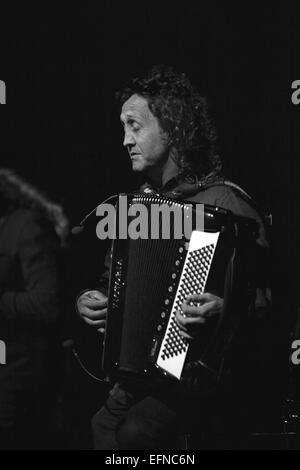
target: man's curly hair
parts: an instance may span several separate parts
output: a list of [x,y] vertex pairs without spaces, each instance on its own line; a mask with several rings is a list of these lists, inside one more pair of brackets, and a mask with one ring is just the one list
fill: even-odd
[[171,66],[158,65],[151,68],[149,72],[144,76],[131,79],[127,84],[122,92],[116,94],[121,106],[135,93],[147,99],[149,108],[154,116],[158,119],[161,127],[168,137],[168,145],[173,146],[177,151],[177,163],[181,174],[196,174],[201,178],[209,174],[216,175],[221,172],[221,161],[216,149],[217,143],[217,136],[215,128],[209,116],[207,100],[199,94],[185,74],[174,70]]

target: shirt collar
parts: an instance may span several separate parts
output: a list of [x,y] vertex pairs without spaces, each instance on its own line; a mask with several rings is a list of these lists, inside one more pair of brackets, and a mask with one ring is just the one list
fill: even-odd
[[194,189],[198,184],[198,180],[196,175],[179,175],[174,177],[167,181],[164,185],[160,187],[155,187],[152,183],[146,182],[140,189],[140,191],[149,194],[163,194],[167,196],[175,197],[179,197],[184,195],[186,189]]

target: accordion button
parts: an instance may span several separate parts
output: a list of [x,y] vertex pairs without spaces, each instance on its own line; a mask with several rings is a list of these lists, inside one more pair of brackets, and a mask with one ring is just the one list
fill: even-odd
[[162,330],[162,326],[160,324],[157,328],[158,331],[161,331]]

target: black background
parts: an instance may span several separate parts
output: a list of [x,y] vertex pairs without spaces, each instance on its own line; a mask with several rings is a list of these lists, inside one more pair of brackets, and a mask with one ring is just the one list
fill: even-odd
[[[1,4],[0,59],[0,79],[7,83],[7,105],[0,108],[0,165],[13,168],[63,205],[73,226],[87,213],[107,196],[136,187],[137,181],[131,172],[127,154],[123,148],[118,112],[114,105],[114,92],[138,70],[159,63],[170,64],[185,72],[205,95],[209,96],[218,130],[226,174],[256,198],[262,207],[273,214],[273,293],[275,300],[275,313],[289,328],[294,318],[296,306],[299,302],[297,209],[299,192],[298,136],[300,108],[291,103],[291,82],[300,78],[297,61],[300,45],[296,12],[287,6],[247,6],[240,4],[233,9],[200,2],[182,2],[178,5],[170,2],[136,2],[124,3],[102,2],[97,6],[16,6],[12,8]],[[77,245],[73,259],[78,271],[84,271],[84,246]],[[274,346],[272,325],[265,340]],[[98,246],[100,253],[105,249]]]
[[113,108],[114,92],[138,69],[157,63],[169,63],[186,72],[193,81],[211,100],[221,140],[222,153],[228,173],[250,191],[267,207],[271,206],[272,191],[293,174],[293,163],[290,157],[293,150],[291,137],[293,112],[291,101],[291,82],[296,78],[296,27],[293,33],[293,14],[278,7],[239,7],[230,11],[227,6],[216,7],[183,5],[162,9],[157,3],[122,5],[115,5],[104,2],[98,7],[73,7],[67,10],[44,7],[21,7],[4,10],[1,32],[1,79],[7,82],[7,105],[1,128],[3,162],[15,166],[34,181],[38,182],[64,203],[68,209],[79,213],[87,207],[81,195],[91,194],[96,185],[94,198],[110,191],[110,185],[123,180],[123,170],[129,171],[125,153],[121,147],[117,110]]

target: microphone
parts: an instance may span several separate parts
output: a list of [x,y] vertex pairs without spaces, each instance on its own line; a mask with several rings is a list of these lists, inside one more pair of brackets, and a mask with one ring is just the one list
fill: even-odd
[[71,339],[67,339],[63,341],[62,346],[65,349],[73,348],[75,344],[74,340],[70,338]]
[[78,235],[84,231],[86,222],[89,217],[97,210],[98,206],[98,204],[94,209],[83,218],[78,226],[74,226],[71,230],[72,235]]
[[72,235],[78,235],[84,231],[85,227],[85,225],[90,216],[96,211],[99,206],[100,205],[108,202],[109,200],[118,198],[120,196],[118,195],[115,195],[111,196],[99,204],[90,212],[83,218],[78,226],[74,226],[71,230]]
[[71,234],[73,235],[77,235],[83,232],[84,228],[83,226],[74,226],[71,230]]

